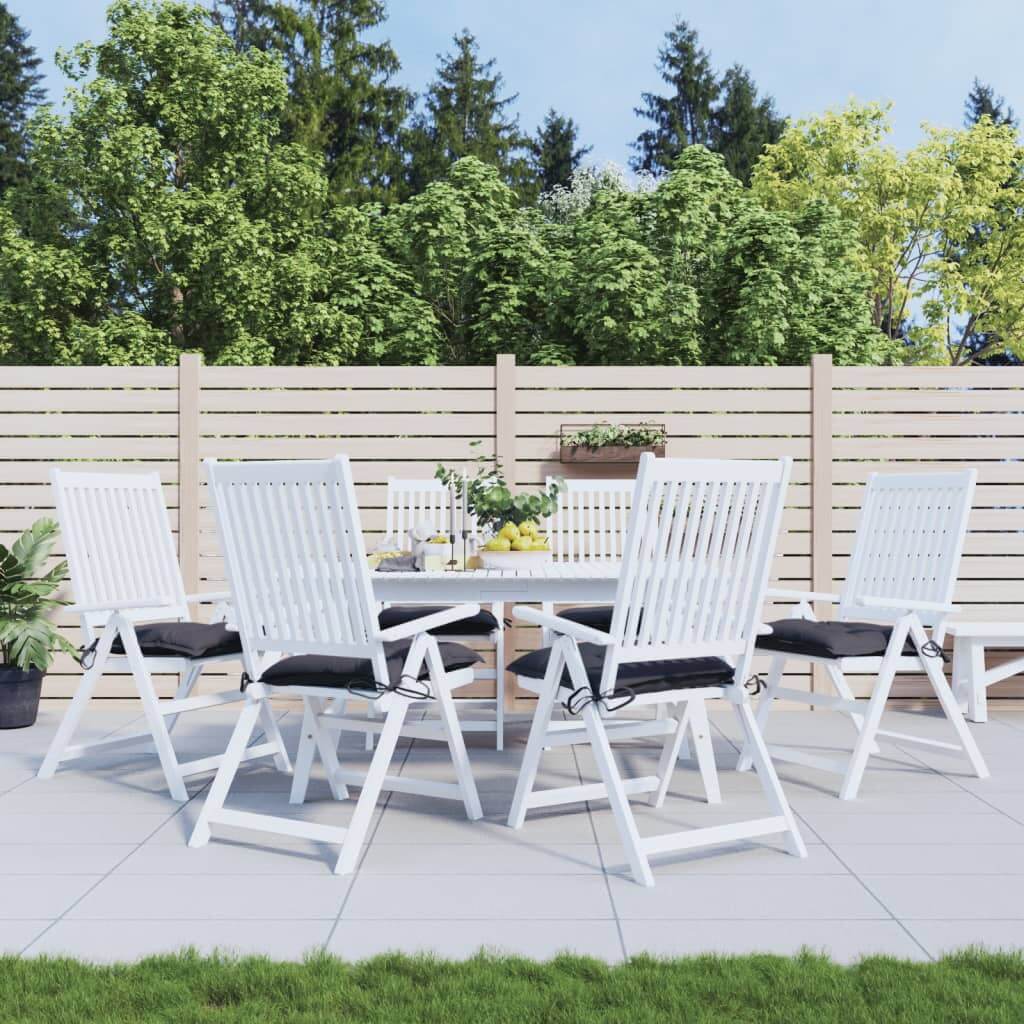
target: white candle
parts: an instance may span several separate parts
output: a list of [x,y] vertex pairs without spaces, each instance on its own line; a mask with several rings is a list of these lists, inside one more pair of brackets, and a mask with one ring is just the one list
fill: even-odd
[[464,537],[468,535],[468,486],[466,473],[464,468],[462,476],[462,532]]
[[450,509],[450,528],[449,532],[451,537],[454,538],[456,534],[456,491],[454,483],[450,483],[449,491]]

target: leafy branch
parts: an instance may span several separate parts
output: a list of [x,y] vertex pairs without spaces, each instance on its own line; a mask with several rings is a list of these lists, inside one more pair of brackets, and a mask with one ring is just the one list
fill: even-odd
[[645,423],[629,425],[598,424],[566,436],[562,443],[567,446],[594,449],[611,446],[634,447],[660,446],[666,444],[667,438],[665,429],[658,425]]

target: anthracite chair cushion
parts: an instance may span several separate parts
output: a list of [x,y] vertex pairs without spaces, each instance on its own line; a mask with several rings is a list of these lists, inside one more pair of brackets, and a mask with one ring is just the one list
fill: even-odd
[[[499,624],[493,613],[485,609],[481,610],[474,616],[443,625],[429,631],[432,635],[443,636],[488,636],[498,628]],[[431,614],[446,610],[450,605],[395,605],[381,611],[379,615],[380,629],[386,629]]]
[[[884,654],[892,633],[892,627],[884,624],[863,622],[817,621],[792,618],[770,623],[773,633],[758,638],[757,648],[761,650],[832,659],[851,657],[880,656]],[[902,653],[906,655],[916,655],[916,649],[909,636]]]
[[[170,621],[141,624],[135,627],[135,632],[142,654],[149,657],[172,657],[198,659],[228,655],[240,655],[242,650],[240,635],[237,631],[228,629],[224,623],[210,623]],[[122,656],[125,652],[122,640],[118,635],[112,644],[111,653]]]

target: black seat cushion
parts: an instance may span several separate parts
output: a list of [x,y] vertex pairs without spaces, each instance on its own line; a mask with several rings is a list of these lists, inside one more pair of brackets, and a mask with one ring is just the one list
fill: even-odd
[[[142,654],[151,657],[180,657],[196,659],[228,655],[240,655],[242,650],[240,635],[237,631],[228,629],[224,623],[210,623],[169,621],[141,624],[134,628]],[[119,635],[112,644],[111,653],[121,655],[125,653],[122,641]]]
[[[299,685],[336,688],[371,688],[374,683],[372,665],[368,659],[323,655],[294,655],[280,660],[263,672],[260,681],[275,686]],[[459,644],[448,642],[438,644],[445,670],[450,672],[469,667],[483,659],[479,654]],[[388,674],[392,684],[400,683],[402,670],[412,639],[384,644]],[[425,662],[419,674],[419,679],[428,678],[428,669]]]
[[[880,656],[884,654],[892,632],[892,627],[884,624],[864,622],[815,621],[792,618],[770,623],[773,633],[760,637],[757,642],[758,649],[833,659],[848,657]],[[917,649],[908,637],[903,651],[903,655],[914,655]]]
[[605,632],[610,631],[614,605],[600,605],[565,609],[557,612],[559,616],[574,622]]
[[[432,635],[445,636],[488,636],[498,628],[499,624],[493,613],[485,609],[481,609],[476,615],[437,627],[429,631]],[[452,606],[442,605],[395,605],[381,611],[379,615],[380,629],[386,629],[431,614],[446,610]]]
[[[627,687],[637,694],[725,685],[733,682],[734,670],[727,662],[714,656],[676,660],[623,664],[619,666],[616,683],[616,693]],[[508,667],[509,672],[530,678],[542,679],[545,675],[551,648],[542,648],[515,659]],[[600,644],[580,643],[579,647],[590,684],[596,689],[600,683],[606,648]],[[574,688],[567,666],[563,671],[560,686]]]

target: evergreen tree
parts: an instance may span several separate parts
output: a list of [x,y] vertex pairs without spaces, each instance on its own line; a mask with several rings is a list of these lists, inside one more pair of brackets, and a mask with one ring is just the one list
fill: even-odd
[[726,72],[721,81],[722,100],[713,113],[711,149],[723,155],[727,169],[745,184],[749,183],[751,172],[765,146],[779,141],[786,121],[776,113],[773,99],[769,96],[759,98],[756,86],[747,70],[737,63]]
[[480,61],[476,38],[466,28],[452,39],[456,47],[453,53],[438,56],[440,63],[436,78],[425,95],[425,111],[417,115],[407,136],[408,163],[407,180],[410,194],[419,193],[430,183],[444,176],[455,161],[467,156],[474,156],[497,169],[506,184],[517,186],[527,180],[528,168],[523,153],[529,143],[521,134],[517,117],[505,113],[519,95],[504,96],[504,77],[494,70],[496,60]]
[[982,82],[976,77],[965,102],[964,113],[964,124],[966,128],[978,123],[983,116],[989,116],[995,125],[1011,125],[1016,127],[1018,123],[1013,108],[1007,105],[1004,97],[996,95],[993,87]]
[[294,4],[268,3],[263,0],[221,0],[216,19],[229,32],[239,50],[251,47],[276,52],[283,58],[288,76],[290,99],[281,124],[284,137],[323,157],[333,196],[351,202],[394,199],[393,186],[402,173],[400,137],[415,97],[393,81],[401,63],[389,42],[370,43],[362,36],[385,22],[386,14],[383,0],[295,0]]
[[0,195],[21,176],[27,154],[26,122],[33,107],[43,101],[45,93],[40,84],[43,77],[37,70],[41,62],[27,41],[28,33],[4,4],[0,1]]
[[633,108],[636,114],[653,122],[655,126],[642,132],[632,145],[639,155],[630,161],[633,169],[654,172],[667,172],[685,147],[695,144],[707,145],[711,140],[713,107],[720,93],[720,87],[711,65],[710,54],[699,45],[697,32],[680,19],[666,35],[666,43],[659,51],[658,69],[662,80],[674,90],[668,97],[652,93],[642,93],[643,107]]
[[573,173],[579,166],[582,159],[592,150],[592,146],[578,147],[578,127],[572,118],[559,114],[552,108],[548,112],[530,145],[532,167],[535,178],[535,187],[538,192],[548,192],[556,186],[568,186]]
[[631,161],[632,169],[660,173],[668,172],[687,145],[702,145],[724,156],[727,168],[740,180],[748,183],[753,166],[766,144],[778,141],[785,122],[776,112],[771,96],[760,97],[750,73],[740,65],[732,65],[719,80],[712,66],[710,54],[700,46],[696,31],[681,19],[666,35],[666,43],[659,52],[658,68],[662,78],[673,90],[669,96],[643,93],[644,107],[635,108],[636,114],[653,122],[654,126],[643,131],[632,145],[637,154]]

